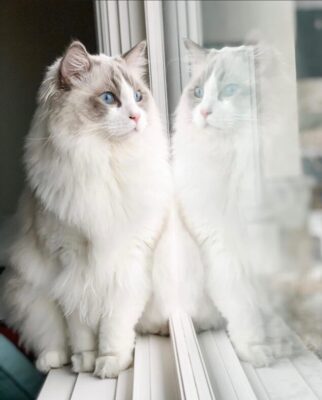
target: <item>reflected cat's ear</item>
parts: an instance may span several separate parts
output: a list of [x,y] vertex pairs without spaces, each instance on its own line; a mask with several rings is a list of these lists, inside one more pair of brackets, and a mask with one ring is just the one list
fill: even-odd
[[193,71],[197,70],[199,66],[203,65],[206,61],[207,55],[209,54],[209,50],[206,49],[198,45],[198,44],[187,38],[184,39],[184,44],[188,52],[188,60],[192,70]]
[[187,38],[186,38],[184,39],[183,39],[185,47],[186,47],[190,56],[197,59],[206,57],[208,53],[208,50],[202,47],[196,43],[191,40]]
[[74,81],[79,81],[83,78],[84,74],[90,70],[91,66],[91,62],[88,54],[85,47],[80,41],[75,41],[70,44],[64,55],[60,64],[60,78],[62,86],[65,87],[71,85]]
[[143,41],[142,41],[136,45],[131,49],[121,56],[124,61],[126,62],[127,66],[142,77],[146,74],[146,68],[147,62],[146,49],[147,45],[145,40]]

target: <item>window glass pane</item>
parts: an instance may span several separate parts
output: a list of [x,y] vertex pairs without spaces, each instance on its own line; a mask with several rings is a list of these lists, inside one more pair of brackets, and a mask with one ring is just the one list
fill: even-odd
[[[209,146],[213,145],[215,162],[208,165],[209,176],[205,177],[206,153],[196,137],[195,152],[201,151],[199,159],[196,154],[192,155],[191,164],[200,166],[198,188],[201,197],[205,208],[209,206],[209,221],[213,218],[211,202],[219,207],[228,206],[223,213],[231,206],[231,214],[225,221],[228,231],[234,230],[234,238],[229,237],[238,260],[246,265],[261,280],[274,303],[285,317],[293,315],[288,321],[302,333],[307,329],[311,335],[315,328],[304,323],[303,310],[307,311],[308,320],[316,322],[322,283],[321,255],[322,223],[322,154],[322,61],[320,49],[322,45],[322,1],[202,1],[194,2],[200,13],[189,13],[189,7],[185,8],[185,19],[178,11],[180,7],[168,6],[168,25],[171,20],[169,7],[177,19],[172,26],[176,25],[180,36],[183,32],[190,38],[199,31],[196,42],[205,50],[189,45],[187,50],[179,46],[180,64],[169,61],[168,72],[173,80],[184,63],[188,64],[190,73],[187,86],[182,92],[177,115],[182,111],[186,101],[185,116],[190,122],[187,132],[194,126],[201,136],[213,135],[212,142],[205,139]],[[217,192],[202,188],[202,184],[217,185]],[[173,86],[169,90],[170,103],[176,97]],[[181,80],[184,84],[187,67],[185,72],[180,72]],[[182,29],[182,17],[186,25]],[[179,145],[175,138],[174,146]]]

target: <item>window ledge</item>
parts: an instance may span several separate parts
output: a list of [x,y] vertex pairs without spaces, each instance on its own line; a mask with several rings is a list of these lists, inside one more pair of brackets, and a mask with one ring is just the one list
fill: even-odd
[[53,370],[49,373],[37,400],[80,400],[84,399],[107,400],[206,400],[210,399],[221,400],[317,400],[322,398],[322,363],[313,353],[306,351],[298,357],[280,360],[271,367],[256,368],[239,360],[225,331],[209,331],[196,335],[190,318],[183,314],[176,314],[170,319],[171,339],[152,335],[138,337],[135,353],[134,367],[121,373],[118,379],[109,379],[101,380],[85,373],[73,374],[68,368]]

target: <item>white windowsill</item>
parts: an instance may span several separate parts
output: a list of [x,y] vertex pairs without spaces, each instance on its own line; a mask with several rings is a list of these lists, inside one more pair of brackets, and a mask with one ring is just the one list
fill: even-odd
[[322,362],[315,355],[308,351],[295,358],[281,360],[272,366],[265,368],[253,368],[250,364],[242,362],[237,357],[229,339],[224,331],[209,331],[196,335],[189,317],[183,314],[175,314],[171,320],[171,339],[152,335],[139,337],[136,345],[134,367],[121,373],[118,379],[101,380],[89,374],[72,374],[68,368],[50,371],[37,400],[81,400],[85,399],[106,400],[205,400],[209,399],[222,400],[317,400],[322,398]]

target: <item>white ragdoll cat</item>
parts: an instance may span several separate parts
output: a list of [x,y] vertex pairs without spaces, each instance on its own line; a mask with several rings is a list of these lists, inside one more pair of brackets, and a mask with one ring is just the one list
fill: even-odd
[[26,186],[21,199],[16,219],[17,229],[7,254],[9,267],[1,278],[2,301],[6,311],[7,322],[19,332],[22,341],[37,357],[36,366],[42,371],[60,367],[71,360],[74,372],[93,371],[99,377],[113,377],[131,364],[135,335],[134,329],[150,294],[150,279],[152,250],[160,234],[167,211],[170,186],[170,174],[168,162],[168,139],[162,128],[158,113],[150,92],[143,80],[145,69],[145,41],[139,44],[123,56],[89,55],[81,42],[73,42],[62,57],[49,67],[39,92],[38,105],[25,146],[24,160],[26,175]]
[[240,357],[258,366],[270,364],[275,358],[293,352],[293,343],[288,331],[277,319],[260,299],[251,281],[249,264],[247,234],[242,220],[241,207],[247,200],[251,186],[247,180],[251,150],[247,145],[251,119],[250,88],[247,80],[248,66],[243,47],[218,50],[206,50],[186,40],[192,66],[192,76],[182,94],[176,114],[175,129],[172,146],[175,199],[170,218],[155,252],[153,272],[153,295],[139,325],[142,331],[167,333],[166,322],[170,314],[179,308],[191,316],[198,330],[222,327],[225,320],[229,335]]

